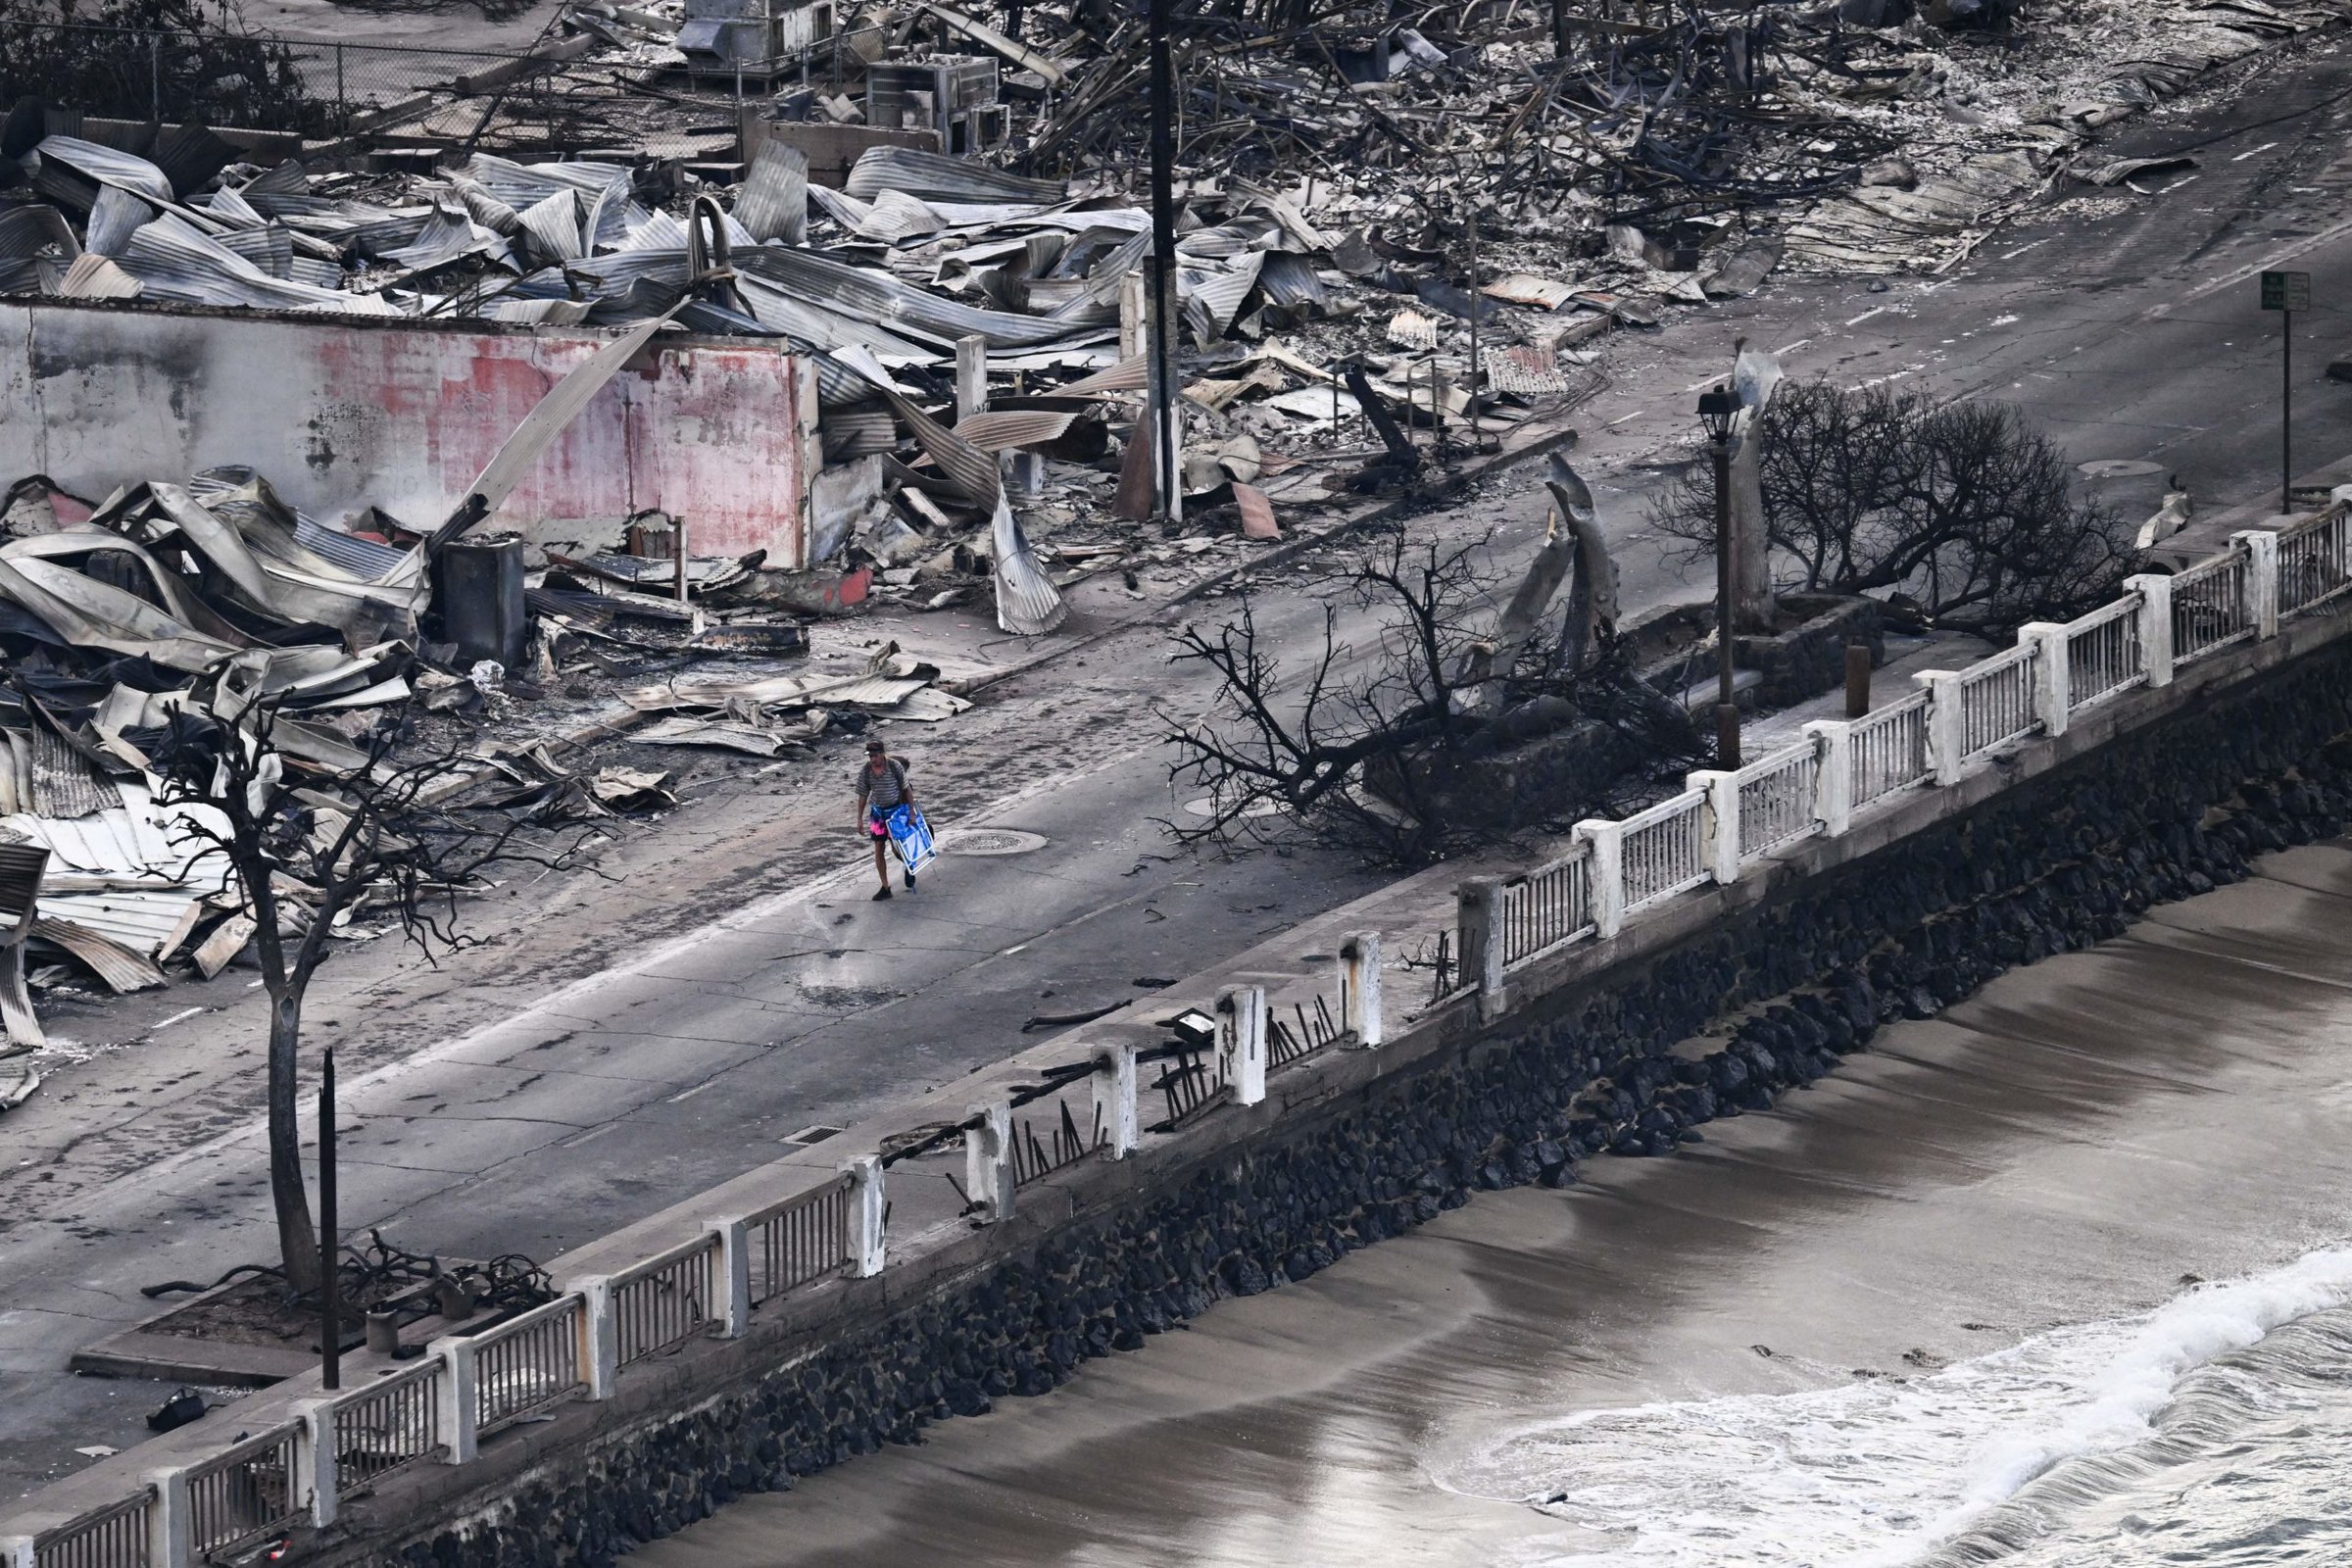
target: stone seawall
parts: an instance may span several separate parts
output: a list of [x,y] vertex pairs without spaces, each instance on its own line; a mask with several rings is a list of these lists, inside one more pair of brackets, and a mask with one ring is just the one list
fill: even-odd
[[1268,1123],[1265,1136],[1176,1165],[1039,1232],[1036,1241],[679,1414],[646,1414],[585,1447],[557,1450],[478,1497],[465,1526],[392,1535],[379,1515],[318,1560],[471,1568],[606,1563],[732,1500],[920,1433],[927,1422],[1055,1388],[1091,1357],[1134,1348],[1226,1296],[1257,1294],[1466,1202],[1477,1189],[1571,1181],[1582,1158],[1666,1153],[1716,1116],[1768,1108],[1780,1094],[1822,1076],[1888,1020],[1932,1014],[2010,967],[2115,937],[2145,908],[2244,877],[2252,855],[2336,833],[2352,815],[2352,648],[2331,645],[2105,744],[1838,868],[1786,882],[1769,897],[1648,956],[1596,971],[1526,1005],[1492,1030]]

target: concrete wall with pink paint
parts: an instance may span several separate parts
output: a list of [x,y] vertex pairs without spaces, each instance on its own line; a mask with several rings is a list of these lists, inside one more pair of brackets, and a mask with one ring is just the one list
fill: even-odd
[[[373,504],[415,528],[438,524],[539,398],[603,340],[582,330],[0,300],[0,484],[34,471],[93,500],[136,478],[183,480],[196,469],[228,463],[255,466],[293,504],[330,522]],[[686,517],[696,554],[766,552],[770,566],[803,565],[816,399],[810,368],[776,345],[664,334],[597,396],[493,520],[546,543],[611,543],[628,514],[654,508]]]

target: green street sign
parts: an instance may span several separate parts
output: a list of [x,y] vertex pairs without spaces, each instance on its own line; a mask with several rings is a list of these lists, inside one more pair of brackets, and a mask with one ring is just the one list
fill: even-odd
[[2260,274],[2261,306],[2262,310],[2294,313],[2308,312],[2310,308],[2310,274],[2305,271],[2266,271]]

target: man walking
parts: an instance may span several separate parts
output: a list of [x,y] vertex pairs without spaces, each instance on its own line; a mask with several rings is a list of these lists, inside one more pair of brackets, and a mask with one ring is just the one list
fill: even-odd
[[[866,761],[858,776],[858,828],[872,838],[874,864],[881,887],[872,900],[879,901],[892,899],[887,858],[891,841],[888,826],[889,813],[902,805],[912,807],[914,801],[905,760],[889,757],[882,739],[868,740]],[[916,887],[916,877],[910,865],[905,872],[905,884],[911,893]]]

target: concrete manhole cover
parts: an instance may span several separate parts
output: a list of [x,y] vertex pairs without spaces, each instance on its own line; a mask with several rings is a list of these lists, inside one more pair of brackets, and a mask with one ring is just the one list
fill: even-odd
[[1046,846],[1048,839],[1035,833],[1005,829],[975,829],[946,835],[940,847],[941,853],[949,855],[983,857],[1012,856],[1034,852]]
[[2101,479],[2142,476],[2163,471],[2163,466],[2153,462],[2137,460],[2096,460],[2078,465],[2079,471],[2088,477]]
[[[1282,809],[1280,803],[1265,798],[1250,803],[1239,814],[1245,817],[1263,817],[1279,814]],[[1190,813],[1204,818],[1214,817],[1218,807],[1212,797],[1201,797],[1185,803],[1184,808]]]

